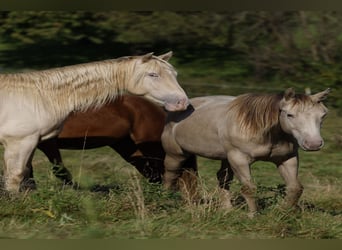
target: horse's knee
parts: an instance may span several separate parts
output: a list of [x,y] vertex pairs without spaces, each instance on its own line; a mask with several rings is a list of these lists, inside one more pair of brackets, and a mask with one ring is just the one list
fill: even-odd
[[298,201],[301,196],[303,192],[304,188],[300,183],[297,184],[292,186],[288,186],[286,189],[285,204],[286,207],[292,207],[297,205]]
[[256,191],[257,189],[255,185],[251,183],[252,184],[247,185],[243,185],[241,189],[241,193],[242,195],[245,199],[247,203],[249,209],[249,213],[252,215],[254,215],[257,211],[257,207],[255,198],[256,196]]
[[177,173],[169,171],[165,171],[165,172],[162,179],[164,188],[169,189],[176,190],[178,189],[177,180],[179,175]]
[[60,165],[53,165],[52,170],[53,174],[58,178],[63,181],[63,183],[67,185],[71,185],[73,184],[72,179],[72,175],[68,169],[62,164]]
[[166,155],[165,159],[164,160],[164,166],[165,166],[163,178],[164,187],[168,188],[169,189],[178,189],[178,187],[177,182],[182,173],[182,164],[185,160],[184,158],[180,157],[173,157]]
[[299,196],[303,193],[304,187],[303,188],[302,184],[298,183],[300,184],[295,185],[297,186],[289,187],[287,188],[288,192],[291,192],[297,195],[298,196]]
[[249,185],[243,185],[241,188],[241,193],[245,196],[251,197],[255,197],[257,188],[255,188],[257,187],[253,184]]
[[177,190],[179,189],[178,183],[178,179],[180,175],[179,171],[178,169],[174,170],[172,170],[168,169],[170,170],[165,170],[164,174],[162,179],[163,185],[166,189]]
[[4,186],[5,190],[6,190],[12,193],[16,193],[20,192],[21,182],[22,184],[23,179],[24,179],[22,175],[17,176],[11,175],[9,176],[4,176]]

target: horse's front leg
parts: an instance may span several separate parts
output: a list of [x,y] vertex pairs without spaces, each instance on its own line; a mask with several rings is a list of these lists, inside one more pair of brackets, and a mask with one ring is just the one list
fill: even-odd
[[185,159],[181,157],[172,156],[167,154],[166,155],[164,160],[165,170],[163,177],[163,184],[166,189],[177,190],[179,189],[178,184],[177,186],[178,180],[179,176],[180,178],[181,172],[181,167],[182,163]]
[[280,174],[284,180],[286,185],[286,191],[285,202],[284,207],[289,208],[297,205],[299,199],[303,191],[303,187],[299,181],[298,178],[298,155],[295,156],[279,164],[278,165],[277,163]]
[[247,203],[249,210],[248,217],[253,217],[257,211],[257,207],[255,198],[256,194],[256,185],[252,182],[250,168],[250,164],[248,156],[241,152],[237,150],[233,150],[230,152],[228,152],[227,157],[229,163],[233,171],[235,176],[238,178],[242,185],[241,192],[242,195],[245,199]]
[[19,192],[24,179],[30,176],[31,172],[30,168],[27,165],[37,145],[39,137],[38,135],[32,135],[22,138],[12,138],[6,141],[5,145],[4,158],[4,167],[5,165],[4,174],[4,185],[6,190],[12,192]]
[[72,175],[68,169],[64,166],[62,159],[61,154],[58,147],[58,137],[54,137],[43,141],[38,144],[38,148],[48,157],[49,161],[53,164],[52,167],[53,174],[67,185],[72,185],[74,184],[72,180]]
[[21,189],[27,190],[31,190],[36,189],[36,183],[34,179],[33,170],[32,162],[34,154],[34,150],[31,155],[26,165],[27,167],[24,178],[21,184]]

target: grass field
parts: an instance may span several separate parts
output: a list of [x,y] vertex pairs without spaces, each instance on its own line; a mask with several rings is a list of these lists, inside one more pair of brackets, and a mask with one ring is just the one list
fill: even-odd
[[[167,192],[158,185],[149,183],[139,175],[135,169],[109,148],[103,148],[86,151],[62,151],[65,164],[72,172],[75,180],[80,183],[81,189],[77,190],[62,185],[52,174],[48,160],[41,152],[37,151],[33,161],[36,181],[38,186],[37,191],[15,195],[9,195],[4,192],[0,193],[0,238],[39,238],[50,239],[85,238],[140,239],[231,239],[241,238],[258,239],[281,238],[326,239],[342,239],[342,131],[342,117],[337,115],[336,110],[331,110],[322,128],[322,134],[325,139],[325,147],[319,152],[300,152],[300,168],[299,175],[305,189],[300,201],[300,212],[284,211],[279,206],[282,199],[282,186],[283,182],[272,164],[261,162],[254,164],[252,168],[252,176],[258,187],[258,202],[261,212],[253,219],[248,219],[246,205],[239,195],[239,183],[235,180],[232,187],[235,209],[228,213],[219,208],[217,200],[216,173],[220,162],[199,158],[200,191],[206,202],[195,204],[182,200],[179,194]],[[197,87],[198,93],[191,89],[193,96],[199,93],[203,95],[217,93],[207,88],[205,93]],[[94,192],[99,185],[110,188],[108,192]],[[189,90],[192,85],[185,85]]]

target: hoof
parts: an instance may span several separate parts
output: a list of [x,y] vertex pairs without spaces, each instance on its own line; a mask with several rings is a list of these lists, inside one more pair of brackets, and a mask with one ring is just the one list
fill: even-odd
[[21,192],[32,191],[30,190],[35,190],[37,189],[36,184],[34,180],[35,179],[30,178],[29,179],[23,180],[20,185],[19,191]]

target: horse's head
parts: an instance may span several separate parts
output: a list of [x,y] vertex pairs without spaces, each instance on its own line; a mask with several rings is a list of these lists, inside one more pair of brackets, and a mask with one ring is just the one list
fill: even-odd
[[280,102],[280,124],[283,130],[287,133],[293,135],[302,149],[308,151],[313,151],[318,150],[324,146],[324,142],[320,134],[320,130],[322,122],[328,111],[322,102],[327,96],[331,89],[327,89],[314,95],[296,95],[293,89],[290,88],[285,91],[283,98]]
[[169,111],[178,111],[185,110],[189,103],[188,97],[177,81],[177,73],[170,63],[166,62],[172,57],[172,51],[159,56],[154,56],[152,52],[145,55],[136,57],[136,61],[132,79],[133,83],[127,86],[127,90],[133,94],[142,95],[153,101],[162,105]]

